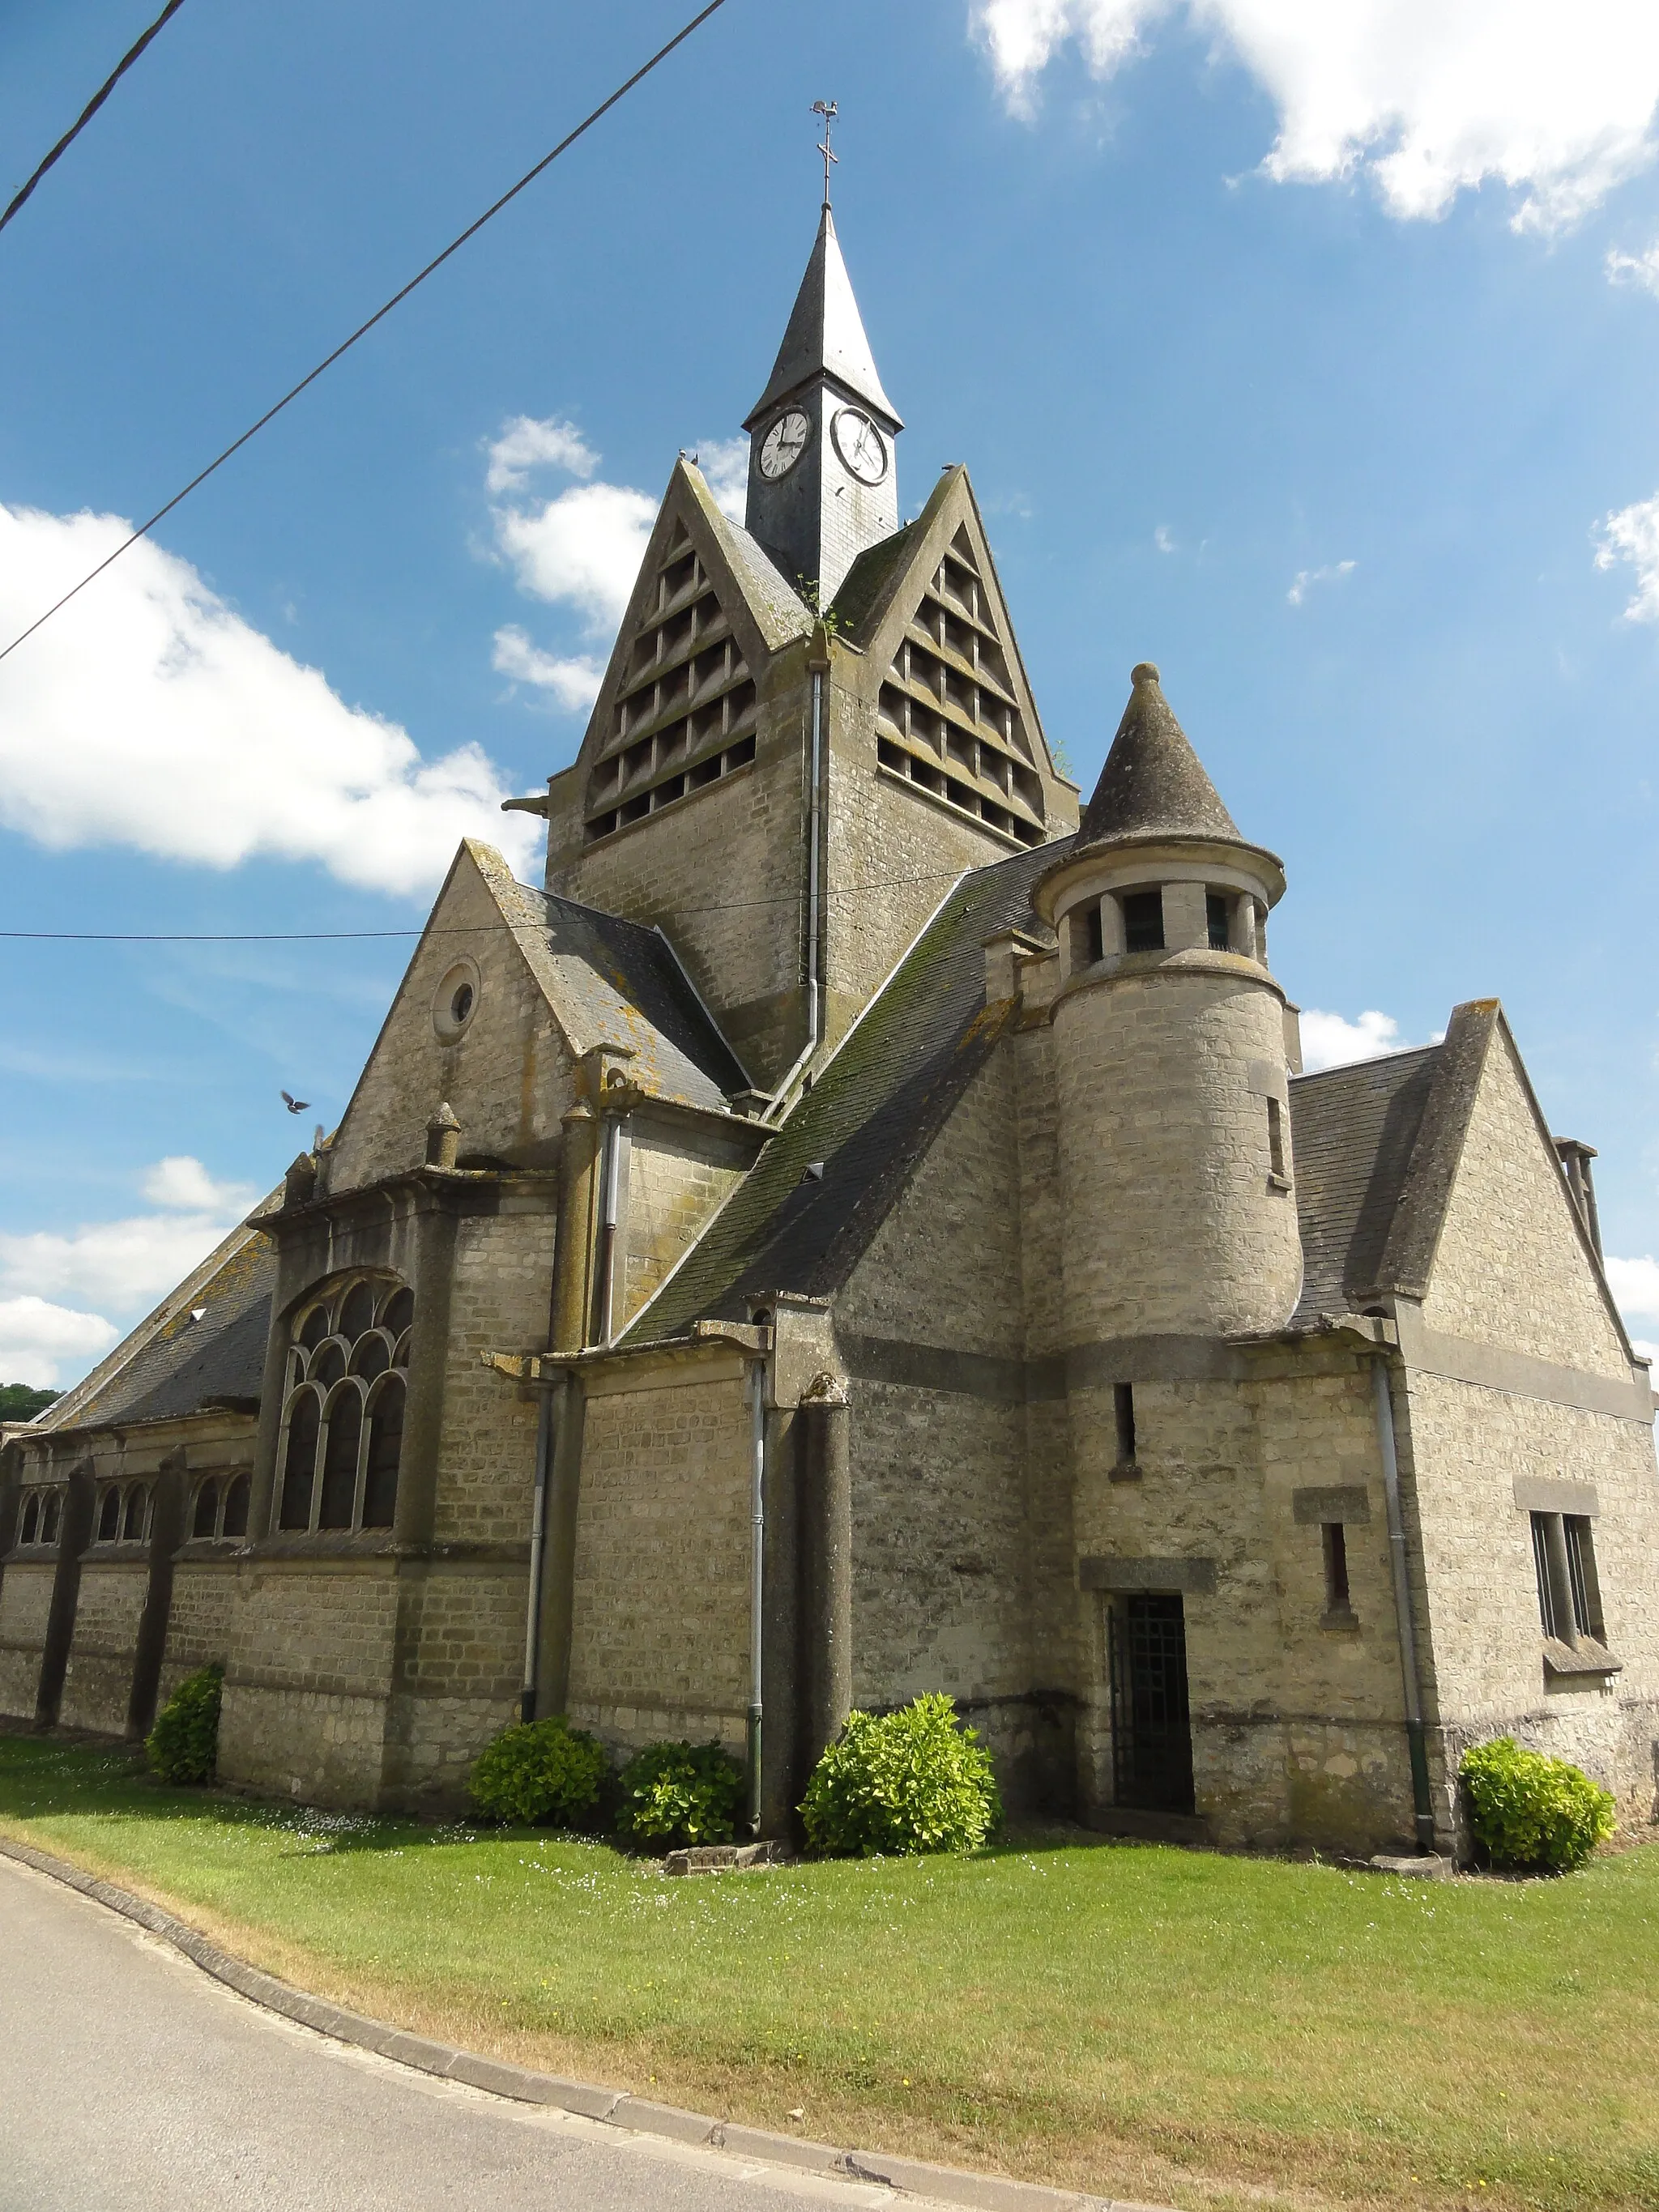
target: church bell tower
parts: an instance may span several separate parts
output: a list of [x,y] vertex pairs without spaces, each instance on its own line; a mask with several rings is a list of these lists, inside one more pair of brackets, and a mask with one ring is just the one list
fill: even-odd
[[817,236],[769,381],[743,426],[751,437],[745,526],[789,580],[827,608],[860,553],[894,533],[900,526],[893,441],[903,424],[882,386],[843,259],[826,192]]

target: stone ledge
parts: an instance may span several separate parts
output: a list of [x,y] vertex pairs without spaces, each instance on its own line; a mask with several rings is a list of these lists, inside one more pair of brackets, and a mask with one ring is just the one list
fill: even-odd
[[0,1854],[57,1881],[145,1928],[238,1994],[300,2025],[427,2073],[509,2099],[560,2109],[629,2131],[708,2146],[749,2162],[767,2163],[889,2187],[902,2194],[988,2212],[1170,2212],[1170,2208],[1097,2197],[924,2163],[891,2154],[851,2150],[684,2112],[614,2090],[550,2076],[413,2036],[308,1995],[222,1952],[198,1932],[158,1907],[31,1846],[0,1838]]
[[729,1844],[703,1846],[669,1851],[663,1861],[663,1873],[672,1877],[750,1869],[756,1867],[793,1863],[796,1855],[784,1844],[772,1840],[741,1845]]

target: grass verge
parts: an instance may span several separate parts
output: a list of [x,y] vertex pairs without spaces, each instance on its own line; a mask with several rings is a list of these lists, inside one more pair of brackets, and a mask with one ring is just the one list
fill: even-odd
[[542,1834],[340,1816],[162,1788],[137,1771],[131,1753],[0,1735],[0,1828],[167,1905],[241,1956],[334,2000],[468,2047],[777,2129],[1181,2206],[1522,2206],[1549,2212],[1651,2212],[1659,2199],[1659,1844],[1605,1857],[1565,1881],[1421,1884],[1328,1868],[1046,1835],[963,1858],[830,1863],[717,1879],[673,1881],[603,1845]]

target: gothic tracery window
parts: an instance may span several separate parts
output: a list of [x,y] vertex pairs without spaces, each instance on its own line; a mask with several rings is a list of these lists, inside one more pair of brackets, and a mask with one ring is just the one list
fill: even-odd
[[393,1525],[414,1301],[411,1291],[386,1275],[357,1275],[334,1284],[297,1316],[289,1355],[277,1482],[276,1525],[280,1532],[389,1528]]

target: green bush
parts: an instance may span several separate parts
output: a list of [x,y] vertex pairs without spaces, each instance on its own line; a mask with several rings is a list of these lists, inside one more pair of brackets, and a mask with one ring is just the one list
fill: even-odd
[[145,1741],[150,1767],[161,1779],[171,1784],[198,1784],[212,1779],[216,1766],[223,1668],[213,1663],[185,1678],[160,1713]]
[[1614,1832],[1614,1799],[1567,1761],[1522,1749],[1506,1735],[1471,1748],[1462,1758],[1459,1771],[1467,1796],[1474,1834],[1494,1866],[1520,1870],[1570,1872],[1585,1864],[1597,1845]]
[[589,1733],[571,1729],[562,1716],[509,1727],[490,1742],[472,1766],[469,1791],[482,1814],[499,1820],[526,1824],[550,1823],[562,1826],[580,1826],[598,1808],[609,1769],[604,1747]]
[[735,1814],[744,1795],[744,1771],[715,1741],[696,1747],[685,1741],[657,1743],[643,1749],[623,1769],[617,1827],[623,1837],[668,1848],[726,1843],[732,1839]]
[[1001,1806],[991,1761],[975,1729],[960,1728],[950,1698],[929,1692],[898,1711],[881,1716],[851,1711],[838,1739],[826,1749],[815,1769],[801,1808],[810,1847],[817,1853],[838,1855],[905,1855],[976,1850],[1000,1825]]

